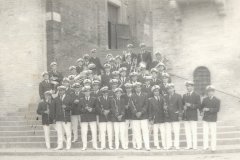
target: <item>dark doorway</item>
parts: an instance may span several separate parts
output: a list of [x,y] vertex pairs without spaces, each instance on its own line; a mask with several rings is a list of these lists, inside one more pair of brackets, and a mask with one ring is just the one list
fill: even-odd
[[108,43],[109,49],[116,49],[117,47],[117,37],[116,26],[118,22],[118,12],[119,8],[118,7],[113,5],[109,3],[108,4]]
[[195,91],[199,94],[203,96],[204,94],[205,96],[205,90],[206,86],[207,86],[211,84],[211,77],[210,72],[207,67],[201,66],[197,68],[196,68],[193,75],[194,77],[193,76],[195,87]]

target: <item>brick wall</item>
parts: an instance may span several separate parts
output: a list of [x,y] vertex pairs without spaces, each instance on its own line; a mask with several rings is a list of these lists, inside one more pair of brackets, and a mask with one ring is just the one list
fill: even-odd
[[40,0],[11,0],[7,1],[3,0],[0,0],[0,20],[1,18],[0,27],[1,32],[0,45],[0,90],[1,94],[0,99],[0,105],[2,112],[8,111],[8,109],[13,109],[19,107],[26,107],[30,103],[36,102],[38,99],[38,82],[40,81],[41,77],[40,73],[45,70],[46,62],[45,40],[46,35],[45,30],[45,5],[44,1]]
[[[240,85],[239,81],[240,75],[238,69],[240,66],[239,60],[240,26],[240,13],[239,15],[240,3],[238,0],[228,0],[226,6],[226,16],[219,16],[215,4],[209,2],[199,3],[191,3],[181,6],[182,18],[181,22],[176,21],[171,14],[167,1],[163,1],[159,4],[157,0],[153,0],[153,6],[155,6],[153,13],[153,46],[154,50],[159,50],[166,54],[169,58],[173,69],[171,72],[187,78],[192,79],[194,70],[199,66],[206,66],[210,71],[212,84],[218,89],[235,95],[240,96],[240,90],[239,92]],[[240,112],[239,104],[239,100],[225,95],[221,93],[217,92],[217,95],[222,99],[222,109],[220,115],[220,119],[235,119]],[[177,91],[181,93],[184,91],[183,81],[176,78],[172,78],[177,87]]]

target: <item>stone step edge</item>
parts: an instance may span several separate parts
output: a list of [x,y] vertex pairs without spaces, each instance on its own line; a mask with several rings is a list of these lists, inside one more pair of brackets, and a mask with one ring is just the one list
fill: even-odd
[[151,151],[140,150],[138,151],[131,149],[124,151],[126,150],[112,150],[110,151],[106,150],[102,150],[98,151],[92,150],[81,151],[81,149],[62,150],[60,151],[47,150],[41,151],[31,151],[27,150],[23,151],[19,151],[12,149],[14,151],[6,151],[3,149],[1,149],[0,154],[2,156],[43,156],[41,155],[48,156],[90,156],[94,157],[99,156],[146,156],[156,156],[167,155],[171,156],[178,155],[183,155],[210,154],[215,154],[234,153],[238,153],[240,152],[240,148],[232,148],[234,149],[228,148],[230,149],[219,149],[214,152],[207,150],[209,151],[199,150],[194,151],[180,150],[176,151],[176,150],[165,151],[152,149]]
[[[28,135],[24,136],[1,136],[0,134],[0,138],[11,138],[9,137],[14,138],[20,138],[29,137],[29,138],[33,137],[31,138],[36,137],[43,137],[39,135],[33,136],[35,135],[31,136]],[[240,136],[240,131],[232,131],[228,132],[218,132],[217,135],[232,134],[239,134],[239,138]],[[23,132],[30,133],[34,131],[0,131],[0,133],[3,132],[8,132],[6,133],[13,132],[11,133],[18,132]],[[36,134],[36,132],[43,133],[45,132],[43,131],[42,131],[38,130],[40,131],[35,131]],[[58,133],[54,130],[51,130],[52,133]],[[186,135],[184,133],[180,133],[180,136]],[[199,136],[199,135],[203,135],[202,131],[201,133],[196,134]],[[50,136],[53,137],[57,137],[55,136]],[[149,134],[152,135],[152,134],[153,133]]]

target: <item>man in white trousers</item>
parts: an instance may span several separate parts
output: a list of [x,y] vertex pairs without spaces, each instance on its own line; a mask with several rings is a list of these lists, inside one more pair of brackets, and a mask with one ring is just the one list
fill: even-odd
[[217,126],[217,119],[218,113],[220,109],[220,100],[214,96],[215,90],[215,88],[211,85],[206,87],[207,95],[208,96],[204,98],[202,102],[201,109],[203,116],[203,148],[204,150],[208,150],[209,148],[209,132],[210,130],[211,142],[211,151],[215,151],[216,149],[216,138],[217,132],[216,134]]
[[71,147],[71,116],[72,100],[70,96],[66,94],[65,95],[66,87],[64,86],[60,86],[56,89],[58,89],[58,98],[57,96],[54,100],[54,120],[56,123],[56,127],[58,139],[58,144],[56,149],[54,150],[59,150],[63,149],[63,143],[64,131],[66,134],[66,148],[68,151]]
[[[183,108],[182,102],[182,98],[180,94],[175,93],[175,88],[173,83],[169,83],[168,85],[167,83],[167,89],[168,93],[165,97],[166,106],[165,111],[165,118],[166,124],[165,122],[166,131],[167,145],[167,149],[176,149],[176,150],[180,149],[180,144],[179,140],[180,132],[180,121],[182,117],[182,106]],[[172,143],[172,130],[174,134],[174,146]]]
[[83,151],[87,149],[87,140],[88,126],[90,126],[91,133],[92,139],[92,143],[93,149],[98,149],[97,144],[97,128],[96,115],[96,111],[98,103],[97,98],[92,96],[90,96],[90,91],[91,87],[89,86],[84,86],[82,89],[83,94],[84,92],[84,97],[81,98],[80,101],[81,122],[81,132],[83,147],[82,149]]
[[166,141],[165,134],[166,136],[165,130],[165,126],[164,121],[165,123],[164,114],[164,98],[161,96],[160,91],[160,86],[158,85],[154,85],[151,89],[152,92],[154,96],[149,99],[149,103],[150,117],[151,122],[153,125],[153,126],[154,146],[158,149],[161,149],[160,145],[159,144],[159,130],[160,132],[162,145],[162,149],[167,149],[166,148]]
[[101,142],[101,148],[99,149],[106,149],[106,133],[107,131],[108,145],[110,150],[114,149],[113,148],[113,124],[111,120],[112,119],[112,115],[111,110],[113,104],[112,95],[110,98],[109,93],[109,91],[108,86],[105,86],[101,88],[100,91],[102,94],[102,95],[98,97],[99,104],[98,107],[99,123],[100,138]]
[[37,114],[42,116],[42,122],[44,133],[46,146],[48,150],[49,149],[51,148],[50,143],[50,127],[53,122],[53,115],[54,103],[52,97],[52,93],[51,91],[48,91],[44,92],[44,97],[42,101],[38,104]]
[[83,95],[80,93],[81,89],[81,85],[79,83],[75,83],[73,84],[74,92],[75,93],[71,94],[71,96],[73,101],[72,106],[71,122],[72,124],[73,140],[72,142],[77,142],[78,140],[78,127],[80,124],[80,106],[79,108],[80,99]]
[[187,91],[187,93],[183,95],[183,104],[184,108],[183,112],[183,116],[185,131],[186,138],[187,144],[186,150],[193,149],[197,149],[197,130],[198,112],[199,108],[200,110],[201,105],[201,101],[200,96],[196,93],[194,91],[194,83],[191,81],[186,81],[185,84]]
[[150,151],[149,137],[149,123],[148,118],[149,120],[148,107],[148,95],[142,92],[142,83],[140,82],[136,82],[135,85],[135,92],[132,96],[130,104],[132,116],[133,132],[134,135],[136,140],[136,149],[138,150],[142,149],[142,138],[143,138],[145,149],[148,151]]
[[111,110],[113,117],[112,115],[112,120],[114,128],[115,140],[115,148],[116,150],[119,149],[120,143],[121,142],[122,149],[127,149],[126,140],[125,141],[126,132],[125,115],[126,110],[125,105],[125,99],[122,95],[123,91],[122,88],[116,88],[114,92],[115,93],[113,97],[113,105],[111,106]]
[[125,83],[124,87],[125,85],[126,94],[123,95],[125,99],[126,107],[126,115],[125,113],[126,122],[125,120],[126,126],[126,144],[128,148],[129,142],[129,128],[131,128],[132,132],[132,140],[131,138],[132,142],[133,148],[136,148],[136,143],[132,128],[132,121],[131,110],[130,105],[132,94],[133,96],[132,89],[133,85],[130,83]]

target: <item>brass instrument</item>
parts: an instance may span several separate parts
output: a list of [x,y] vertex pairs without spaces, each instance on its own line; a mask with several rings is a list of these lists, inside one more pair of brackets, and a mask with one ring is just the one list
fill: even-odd
[[[103,113],[104,109],[104,108],[102,104],[101,105],[101,110]],[[105,117],[108,122],[108,115],[106,115],[104,114]],[[101,102],[99,97],[98,96],[99,102]]]

